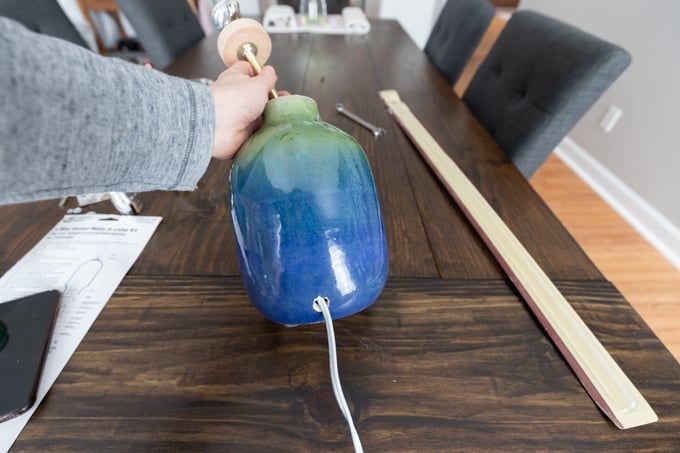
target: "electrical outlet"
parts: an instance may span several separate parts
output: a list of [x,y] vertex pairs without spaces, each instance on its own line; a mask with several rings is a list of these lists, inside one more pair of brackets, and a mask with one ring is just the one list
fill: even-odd
[[623,112],[621,108],[615,105],[611,105],[605,113],[602,118],[600,122],[600,126],[602,130],[606,133],[611,132],[616,125],[622,115]]

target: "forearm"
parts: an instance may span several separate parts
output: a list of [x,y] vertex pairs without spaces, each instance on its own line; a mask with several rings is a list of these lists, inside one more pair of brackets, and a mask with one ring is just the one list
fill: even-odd
[[70,195],[111,191],[193,190],[209,163],[214,134],[214,109],[212,96],[206,87],[112,58],[104,58],[62,41],[35,34],[13,22],[0,18],[0,54],[2,58],[0,79],[0,204]]

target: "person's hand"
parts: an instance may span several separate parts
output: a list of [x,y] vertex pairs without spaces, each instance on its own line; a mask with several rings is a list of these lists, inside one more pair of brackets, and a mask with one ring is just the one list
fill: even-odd
[[229,159],[234,155],[241,145],[260,125],[260,117],[268,100],[268,93],[274,88],[277,78],[275,71],[271,66],[265,66],[260,75],[255,75],[251,66],[247,62],[239,61],[223,72],[209,88],[213,96],[215,108],[215,137],[212,152],[212,156],[219,159]]

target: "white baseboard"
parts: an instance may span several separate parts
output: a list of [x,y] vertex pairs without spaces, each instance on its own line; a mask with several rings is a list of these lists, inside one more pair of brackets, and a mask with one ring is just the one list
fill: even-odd
[[680,229],[671,222],[609,170],[596,160],[589,153],[567,136],[556,149],[555,153],[563,161],[576,173],[597,193],[666,258],[677,268],[680,269]]

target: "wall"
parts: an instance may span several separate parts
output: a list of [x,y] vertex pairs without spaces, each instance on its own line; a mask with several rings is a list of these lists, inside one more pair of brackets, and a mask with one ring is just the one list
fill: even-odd
[[260,15],[260,0],[239,0],[240,10],[242,15],[247,16],[256,16]]
[[380,7],[380,18],[393,19],[397,19],[405,30],[418,46],[420,49],[424,48],[426,42],[442,7],[446,0],[421,0],[417,3],[412,0],[381,0]]
[[[572,0],[561,2],[550,0],[522,0],[519,8],[535,10],[557,18],[626,48],[634,58],[631,66],[582,119],[569,134],[573,142],[563,147],[568,157],[572,155],[577,157],[576,162],[595,185],[600,185],[608,194],[615,207],[622,209],[630,221],[665,253],[677,266],[680,261],[680,116],[680,53],[677,47],[680,42],[680,28],[677,23],[680,16],[680,2],[676,0],[657,0],[653,2],[609,0]],[[612,103],[622,108],[623,114],[616,127],[608,135],[599,128],[600,118]]]

